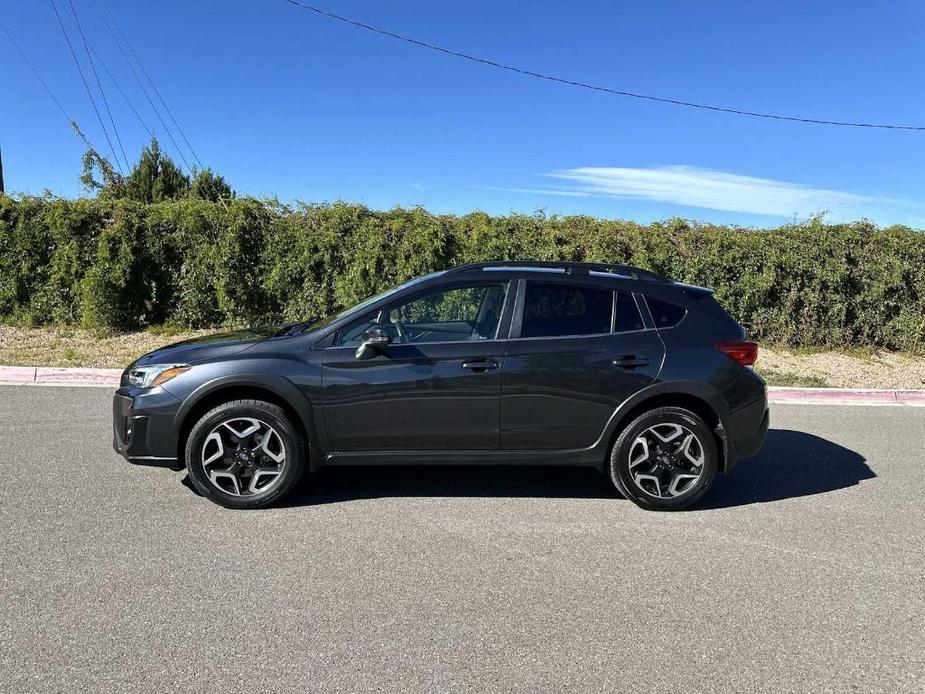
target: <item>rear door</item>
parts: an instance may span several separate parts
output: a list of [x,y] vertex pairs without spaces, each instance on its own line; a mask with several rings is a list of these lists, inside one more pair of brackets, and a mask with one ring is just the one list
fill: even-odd
[[[499,422],[501,375],[506,339],[498,339],[504,316],[506,334],[514,299],[507,303],[509,281],[494,279],[439,286],[369,313],[339,331],[333,346],[326,348],[323,359],[322,402],[327,434],[335,451],[374,450],[427,450],[472,449],[497,450],[500,446]],[[356,351],[366,331],[374,327],[389,334],[392,342],[379,354],[369,359],[357,359]]]
[[544,279],[540,280],[520,280],[511,334],[505,361],[501,401],[501,444],[504,449],[536,449],[555,450],[589,447],[598,440],[616,407],[635,392],[653,382],[657,376],[664,356],[664,347],[656,331],[646,327],[633,293],[597,286],[593,281]]

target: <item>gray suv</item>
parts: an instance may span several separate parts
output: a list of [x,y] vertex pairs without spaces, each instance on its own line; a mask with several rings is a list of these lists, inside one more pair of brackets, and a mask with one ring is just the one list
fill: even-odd
[[130,463],[186,469],[196,490],[222,506],[244,509],[269,506],[290,492],[306,472],[325,466],[411,464],[527,464],[592,466],[606,473],[624,496],[647,510],[678,510],[691,506],[708,490],[715,476],[761,448],[768,426],[766,387],[752,369],[758,348],[717,302],[711,290],[682,284],[637,268],[607,264],[507,261],[466,265],[414,279],[331,317],[288,325],[242,330],[174,344],[143,356],[126,369],[113,403],[114,447]]

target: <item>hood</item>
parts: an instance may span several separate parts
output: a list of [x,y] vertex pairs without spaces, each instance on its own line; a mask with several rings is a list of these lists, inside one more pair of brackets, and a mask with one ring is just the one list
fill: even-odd
[[203,336],[167,345],[144,355],[135,361],[133,365],[140,365],[170,363],[191,363],[231,355],[245,350],[257,343],[270,338],[285,335],[295,324],[260,326]]

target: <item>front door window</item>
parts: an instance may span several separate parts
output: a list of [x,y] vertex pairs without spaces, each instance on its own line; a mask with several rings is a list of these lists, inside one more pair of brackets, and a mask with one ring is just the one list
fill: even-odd
[[403,302],[368,314],[355,323],[344,329],[338,337],[337,346],[357,346],[363,341],[365,333],[371,328],[383,329],[389,336],[393,344],[411,344],[479,341],[497,339],[507,283],[499,282],[436,289]]

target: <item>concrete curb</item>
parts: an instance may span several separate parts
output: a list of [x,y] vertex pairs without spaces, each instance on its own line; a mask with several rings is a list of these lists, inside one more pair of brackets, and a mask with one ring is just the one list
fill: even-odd
[[768,397],[770,402],[781,404],[846,404],[869,405],[898,405],[925,406],[925,390],[848,389],[844,388],[804,388],[768,387]]
[[0,366],[0,383],[5,384],[40,385],[72,385],[106,387],[118,387],[122,371],[118,369],[39,367]]
[[[768,398],[771,403],[784,404],[894,405],[925,406],[925,390],[850,389],[842,388],[806,388],[768,387]],[[36,385],[87,386],[116,388],[119,384],[122,371],[117,369],[0,366],[0,384]]]

